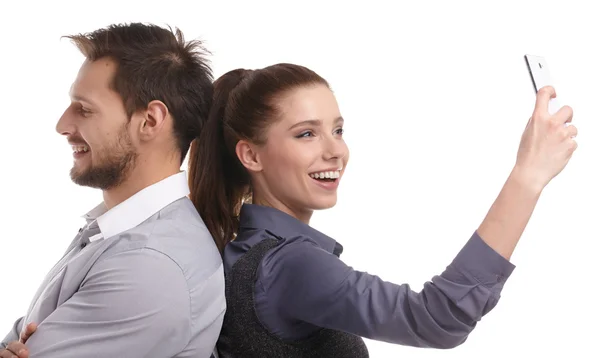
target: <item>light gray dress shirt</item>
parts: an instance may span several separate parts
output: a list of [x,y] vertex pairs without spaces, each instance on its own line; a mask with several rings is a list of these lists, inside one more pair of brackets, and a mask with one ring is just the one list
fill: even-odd
[[56,358],[81,357],[210,357],[219,335],[225,310],[224,279],[222,260],[211,236],[187,195],[189,191],[185,172],[181,172],[144,189],[109,211],[101,204],[84,216],[88,224],[80,230],[62,258],[47,275],[34,297],[26,315],[16,321],[10,333],[2,342],[3,346],[17,339],[25,324],[31,322],[39,323],[38,329],[27,342],[31,357]]

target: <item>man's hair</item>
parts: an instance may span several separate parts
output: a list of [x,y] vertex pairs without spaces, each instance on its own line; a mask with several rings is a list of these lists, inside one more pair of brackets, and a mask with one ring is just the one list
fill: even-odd
[[111,86],[121,97],[129,118],[137,111],[145,109],[151,100],[159,100],[165,103],[174,121],[173,129],[176,143],[181,155],[180,159],[182,164],[191,142],[198,135],[207,119],[211,103],[213,90],[213,75],[206,56],[208,53],[199,40],[186,42],[180,29],[163,28],[152,24],[132,23],[130,24],[115,24],[89,33],[65,36],[72,41],[90,62],[108,56],[117,63],[117,70]]

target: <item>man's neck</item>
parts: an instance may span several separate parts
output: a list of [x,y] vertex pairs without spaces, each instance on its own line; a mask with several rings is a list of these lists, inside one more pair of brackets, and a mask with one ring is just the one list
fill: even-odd
[[159,167],[139,165],[129,173],[126,180],[117,187],[103,191],[103,196],[105,205],[108,210],[126,200],[138,192],[175,174],[180,172],[180,166],[175,163],[166,163]]

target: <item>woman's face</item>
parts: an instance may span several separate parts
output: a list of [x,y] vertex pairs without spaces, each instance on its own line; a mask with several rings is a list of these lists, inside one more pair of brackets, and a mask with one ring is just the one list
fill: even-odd
[[349,150],[343,138],[343,120],[335,96],[326,85],[312,85],[295,89],[278,98],[277,105],[279,116],[266,130],[266,142],[254,148],[256,166],[250,172],[253,178],[254,202],[273,206],[297,217],[316,210],[334,207],[337,201],[337,189],[349,158]]

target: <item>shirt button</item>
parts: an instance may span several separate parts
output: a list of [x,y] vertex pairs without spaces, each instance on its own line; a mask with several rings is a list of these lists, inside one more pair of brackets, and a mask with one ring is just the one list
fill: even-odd
[[81,243],[80,246],[81,249],[85,248],[87,245],[87,243],[83,242],[85,243]]

